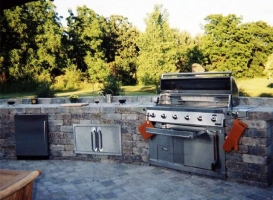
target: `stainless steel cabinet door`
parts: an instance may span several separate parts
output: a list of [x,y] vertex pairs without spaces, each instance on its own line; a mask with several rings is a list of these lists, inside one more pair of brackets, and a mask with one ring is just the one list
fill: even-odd
[[48,117],[47,115],[27,114],[18,114],[14,116],[15,131],[16,149],[16,155],[17,157],[22,156],[43,156],[48,157],[49,155],[48,131]]
[[92,127],[86,126],[74,126],[74,147],[75,153],[81,152],[82,153],[87,153],[91,151],[92,151],[92,146],[91,131]]
[[89,125],[75,125],[73,126],[74,130],[74,137],[75,141],[74,146],[75,153],[97,154],[114,155],[121,155],[121,130],[119,125],[111,125],[95,124],[91,124]]

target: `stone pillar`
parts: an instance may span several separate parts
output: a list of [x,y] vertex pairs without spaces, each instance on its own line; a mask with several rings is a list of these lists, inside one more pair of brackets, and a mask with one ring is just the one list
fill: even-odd
[[[260,187],[267,187],[272,184],[272,127],[273,123],[271,113],[263,112],[249,112],[247,119],[241,120],[248,125],[248,127],[243,134],[239,141],[239,150],[226,153],[227,179],[231,181],[239,182]],[[232,125],[233,120],[226,120],[226,126],[227,124],[226,133],[228,133]]]

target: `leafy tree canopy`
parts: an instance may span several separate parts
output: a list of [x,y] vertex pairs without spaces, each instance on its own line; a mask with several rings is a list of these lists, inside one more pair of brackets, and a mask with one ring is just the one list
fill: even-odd
[[150,15],[149,13],[145,20],[146,26],[146,32],[141,34],[137,42],[140,52],[139,51],[138,62],[137,77],[140,83],[147,84],[152,84],[158,87],[161,74],[169,72],[174,72],[178,71],[176,64],[178,56],[177,51],[174,31],[170,27],[168,21],[168,15],[167,11],[163,9],[162,5],[155,5],[154,10]]
[[235,15],[231,14],[227,16],[223,16],[218,14],[219,15],[209,15],[206,19],[207,23],[204,28],[205,30],[205,34],[203,38],[203,51],[207,58],[206,69],[210,71],[227,71],[229,70],[233,72],[234,76],[239,77],[251,77],[254,75],[261,75],[264,69],[263,63],[272,51],[273,33],[273,28],[263,22],[259,22],[243,24],[241,22],[242,18],[238,17]]

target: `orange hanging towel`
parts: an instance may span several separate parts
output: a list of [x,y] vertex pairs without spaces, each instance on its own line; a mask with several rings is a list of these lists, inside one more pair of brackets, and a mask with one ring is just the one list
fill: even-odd
[[139,126],[138,125],[138,129],[144,139],[146,140],[153,136],[155,134],[150,134],[146,132],[146,128],[152,128],[154,127],[152,123],[152,122],[147,119],[146,121]]
[[247,125],[243,122],[237,119],[235,119],[232,127],[231,130],[228,135],[225,141],[224,142],[223,147],[224,151],[229,152],[234,148],[234,150],[238,151],[238,143],[241,136],[244,131],[247,127]]

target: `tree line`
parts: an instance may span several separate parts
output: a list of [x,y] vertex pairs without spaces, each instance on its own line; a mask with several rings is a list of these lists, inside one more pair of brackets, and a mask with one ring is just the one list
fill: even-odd
[[225,16],[220,14],[207,16],[204,28],[204,34],[193,37],[188,33],[170,27],[168,20],[169,13],[160,5],[155,5],[153,11],[145,17],[146,30],[140,33],[126,17],[118,15],[113,15],[109,17],[100,16],[93,10],[85,6],[77,7],[76,14],[68,9],[67,26],[63,26],[53,3],[46,0],[40,0],[5,10],[0,15],[0,88],[2,92],[13,91],[30,91],[36,89],[42,83],[49,83],[57,89],[65,89],[74,88],[82,82],[95,83],[109,81],[109,77],[125,85],[142,84],[146,85],[151,84],[158,86],[161,74],[169,72],[190,72],[192,64],[197,63],[203,66],[206,71],[231,71],[235,77],[246,77],[263,76],[270,73],[273,69],[272,63],[273,43],[273,27],[262,21],[247,23],[242,23],[242,18],[232,14]]

